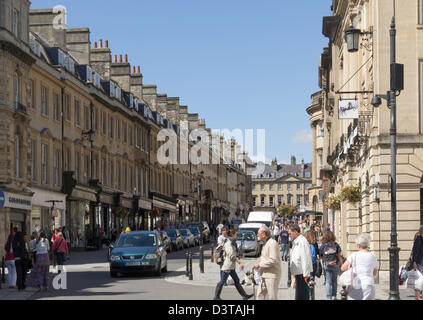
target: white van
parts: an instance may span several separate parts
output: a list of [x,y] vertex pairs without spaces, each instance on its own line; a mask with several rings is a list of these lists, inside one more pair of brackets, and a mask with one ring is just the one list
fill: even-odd
[[275,216],[274,212],[268,211],[254,211],[249,214],[247,222],[250,223],[260,223],[264,224],[271,229],[273,229],[274,222]]
[[257,236],[258,234],[258,232],[261,227],[265,226],[265,224],[261,223],[247,223],[239,225],[239,227],[238,231],[244,230],[253,231],[254,231]]

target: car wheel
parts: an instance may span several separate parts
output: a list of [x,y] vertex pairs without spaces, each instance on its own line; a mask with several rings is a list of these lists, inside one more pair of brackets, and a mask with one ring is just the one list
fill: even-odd
[[110,274],[111,278],[117,278],[118,276],[117,272],[110,271]]

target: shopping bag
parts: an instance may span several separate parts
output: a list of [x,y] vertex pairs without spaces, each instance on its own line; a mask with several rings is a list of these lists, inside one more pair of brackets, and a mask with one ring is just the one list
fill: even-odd
[[320,259],[317,263],[317,267],[315,275],[318,279],[319,278],[322,276],[323,270],[322,265],[320,261]]
[[423,276],[421,272],[417,270],[418,278],[419,279],[415,280],[414,287],[415,290],[423,291]]
[[413,270],[407,272],[407,280],[405,286],[407,288],[414,289],[415,287],[415,282],[419,279],[419,275],[417,271]]
[[228,286],[234,285],[234,281],[231,276],[229,276],[226,283]]

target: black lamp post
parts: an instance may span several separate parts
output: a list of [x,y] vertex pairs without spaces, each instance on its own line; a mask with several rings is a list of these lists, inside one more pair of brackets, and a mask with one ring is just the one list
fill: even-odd
[[389,300],[400,300],[399,289],[399,281],[398,277],[399,267],[399,251],[397,239],[397,227],[396,200],[397,196],[396,173],[396,154],[397,150],[396,139],[397,132],[396,119],[396,98],[404,88],[404,64],[396,64],[396,35],[395,12],[395,0],[393,1],[394,9],[394,14],[390,28],[390,67],[391,71],[390,76],[390,91],[388,91],[386,95],[375,95],[371,103],[376,108],[382,104],[382,99],[386,99],[390,110],[390,129],[391,151],[391,236],[390,234],[391,242],[389,250],[388,248],[390,259],[390,287]]

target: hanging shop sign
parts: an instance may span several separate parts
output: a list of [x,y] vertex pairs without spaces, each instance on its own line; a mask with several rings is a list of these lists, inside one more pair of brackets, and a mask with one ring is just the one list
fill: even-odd
[[349,99],[351,100],[339,100],[339,109],[338,116],[339,114],[339,119],[358,119],[358,113],[359,107],[358,100],[354,99],[354,100]]

